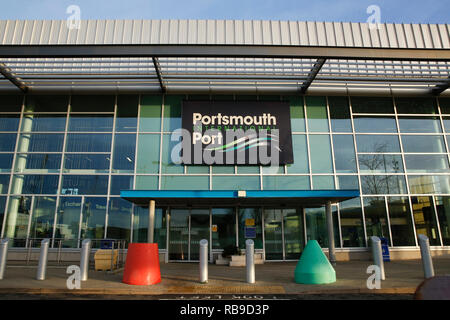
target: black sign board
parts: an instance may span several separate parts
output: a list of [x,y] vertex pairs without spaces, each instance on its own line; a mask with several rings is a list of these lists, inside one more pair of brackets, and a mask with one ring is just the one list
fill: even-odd
[[274,101],[183,101],[182,114],[182,146],[179,163],[189,164],[226,165],[279,165],[293,163],[292,140],[291,132],[290,109],[288,102]]

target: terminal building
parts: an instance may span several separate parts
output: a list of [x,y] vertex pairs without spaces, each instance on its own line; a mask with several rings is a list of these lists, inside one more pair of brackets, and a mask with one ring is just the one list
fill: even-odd
[[[246,239],[254,240],[256,251],[267,261],[298,260],[307,241],[317,240],[326,253],[332,249],[337,260],[369,258],[370,236],[385,237],[393,259],[419,258],[418,235],[427,235],[434,255],[450,254],[450,24],[383,24],[277,21],[197,20],[88,20],[73,28],[65,21],[20,21],[4,20],[0,24],[0,237],[10,239],[12,255],[39,246],[40,240],[50,237],[52,249],[60,247],[66,252],[78,252],[83,239],[93,239],[97,249],[101,239],[123,240],[127,243],[153,241],[158,243],[161,261],[198,261],[200,239],[208,239],[211,263],[223,252],[236,247],[244,249]],[[224,144],[226,133],[245,134]],[[198,151],[214,159],[194,159]],[[182,132],[193,134],[194,140],[185,139]],[[264,151],[277,162],[265,161]],[[194,120],[201,121],[199,130]]]

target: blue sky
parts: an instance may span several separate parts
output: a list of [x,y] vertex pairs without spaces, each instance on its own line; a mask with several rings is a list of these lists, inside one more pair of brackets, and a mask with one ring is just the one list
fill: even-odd
[[371,5],[378,5],[381,10],[381,22],[394,23],[450,23],[450,0],[342,0],[336,1],[322,0],[183,0],[44,0],[1,0],[0,19],[66,19],[69,15],[65,13],[68,6],[74,4],[81,8],[81,19],[241,19],[289,20],[310,21],[333,21],[366,22],[369,16],[366,12],[367,7]]

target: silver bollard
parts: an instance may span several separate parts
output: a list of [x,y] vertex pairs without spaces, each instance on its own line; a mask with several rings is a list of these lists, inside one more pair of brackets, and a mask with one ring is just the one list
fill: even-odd
[[372,249],[373,260],[374,264],[378,266],[380,269],[381,280],[385,280],[384,262],[383,259],[381,244],[381,240],[377,237],[372,235],[371,239]]
[[255,275],[254,254],[254,244],[253,240],[249,239],[247,240],[246,241],[246,277],[247,283],[255,283]]
[[45,280],[46,276],[47,263],[48,257],[48,252],[50,241],[50,239],[45,239],[41,241],[40,255],[36,278],[38,280]]
[[90,239],[86,239],[82,241],[81,257],[80,264],[81,281],[86,281],[88,280],[89,262],[91,247],[91,241]]
[[426,279],[430,278],[434,276],[434,269],[432,260],[431,256],[429,240],[427,236],[421,234],[418,236],[420,248],[424,272],[424,275]]
[[6,264],[8,251],[8,247],[9,239],[7,238],[3,239],[2,238],[0,245],[0,279],[1,281],[4,277],[4,275],[6,268]]
[[207,283],[208,281],[208,240],[204,239],[200,241],[199,247],[199,252],[200,258],[199,262],[200,276],[200,282],[203,283]]

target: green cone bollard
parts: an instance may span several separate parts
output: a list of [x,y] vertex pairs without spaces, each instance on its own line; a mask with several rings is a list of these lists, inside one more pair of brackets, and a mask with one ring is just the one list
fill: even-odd
[[323,252],[320,246],[316,240],[309,240],[295,269],[295,282],[302,284],[327,284],[336,282],[336,274],[334,269]]

